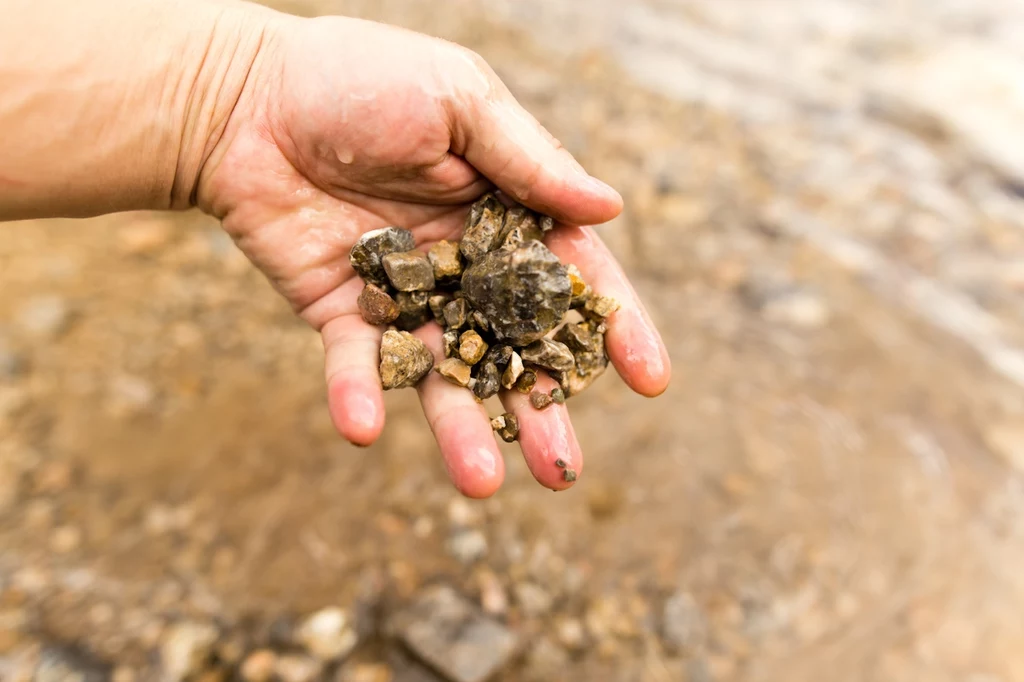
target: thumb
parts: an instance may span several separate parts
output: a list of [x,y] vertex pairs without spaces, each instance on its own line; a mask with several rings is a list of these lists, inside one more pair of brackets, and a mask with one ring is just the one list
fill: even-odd
[[[500,189],[521,203],[569,224],[588,225],[603,223],[617,216],[622,211],[622,199],[616,190],[588,174],[566,149],[528,112],[524,109],[485,62],[470,52],[473,72],[466,82],[473,86],[452,100],[450,111],[453,140],[452,151],[460,155]],[[486,80],[488,87],[480,88],[481,76]]]

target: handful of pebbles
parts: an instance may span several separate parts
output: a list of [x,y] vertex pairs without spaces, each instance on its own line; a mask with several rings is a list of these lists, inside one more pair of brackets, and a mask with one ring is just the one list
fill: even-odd
[[[554,226],[553,220],[520,205],[508,206],[493,194],[487,194],[471,207],[461,241],[439,241],[426,253],[416,250],[412,232],[398,227],[387,227],[365,233],[351,249],[349,261],[366,284],[357,301],[363,318],[372,325],[389,325],[382,338],[380,374],[384,390],[414,387],[434,368],[445,380],[472,391],[480,402],[504,389],[529,394],[532,405],[539,410],[586,390],[605,370],[609,362],[605,347],[606,318],[620,307],[613,299],[595,294],[574,265],[563,264],[541,241]],[[433,320],[443,327],[444,360],[434,367],[434,357],[424,344],[409,332]],[[508,412],[492,421],[492,426],[507,443],[518,437],[518,420]],[[560,385],[549,394],[535,390],[538,371],[547,371]]]

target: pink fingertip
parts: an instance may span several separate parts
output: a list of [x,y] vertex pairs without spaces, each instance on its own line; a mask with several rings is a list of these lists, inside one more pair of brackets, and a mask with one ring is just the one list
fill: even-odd
[[382,399],[377,388],[370,392],[361,382],[349,379],[340,379],[333,381],[328,391],[328,399],[332,420],[339,433],[348,441],[358,446],[369,446],[379,438],[384,424],[384,409]]

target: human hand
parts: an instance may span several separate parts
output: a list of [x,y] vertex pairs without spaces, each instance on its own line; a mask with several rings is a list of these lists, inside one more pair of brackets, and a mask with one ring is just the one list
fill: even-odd
[[[669,358],[658,334],[617,262],[587,224],[603,223],[621,212],[621,198],[614,190],[586,174],[567,151],[522,108],[481,58],[456,45],[393,27],[346,18],[297,19],[279,16],[268,22],[263,41],[238,100],[199,175],[196,196],[200,207],[222,219],[225,228],[304,320],[321,332],[325,348],[329,409],[338,431],[351,442],[365,446],[378,439],[384,424],[383,398],[378,369],[381,328],[366,324],[355,303],[363,284],[349,266],[348,252],[361,233],[391,224],[412,230],[421,249],[440,239],[458,239],[470,203],[495,186],[520,202],[561,222],[545,242],[563,262],[576,264],[595,291],[615,298],[623,307],[608,320],[607,349],[614,366],[631,389],[652,397],[666,389],[670,373]],[[504,465],[484,409],[467,390],[453,386],[432,371],[418,389],[422,406],[456,488],[472,498],[493,495],[503,480]],[[536,411],[523,394],[504,391],[501,402],[521,420],[520,444],[529,467],[540,483],[555,490],[568,487],[554,461],[559,458],[581,472],[582,454],[564,405]],[[432,323],[416,332],[441,360],[440,329]],[[545,377],[538,386],[549,390],[555,384]]]

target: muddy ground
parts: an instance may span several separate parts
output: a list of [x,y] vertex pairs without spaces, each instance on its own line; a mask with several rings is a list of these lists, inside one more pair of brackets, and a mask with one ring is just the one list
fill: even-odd
[[[123,681],[159,679],[182,623],[214,625],[217,643],[195,670],[201,680],[230,679],[247,653],[261,647],[310,663],[310,650],[294,644],[296,621],[316,610],[338,605],[355,623],[360,645],[342,662],[302,669],[329,680],[441,680],[387,636],[389,617],[434,584],[451,585],[519,638],[518,652],[502,664],[495,680],[1002,681],[1024,680],[1024,530],[1023,191],[1019,146],[986,142],[1003,120],[999,103],[965,95],[958,109],[944,64],[980,64],[974,81],[1019,62],[1006,28],[1021,18],[994,1],[976,5],[906,3],[897,18],[868,3],[818,2],[823,18],[784,12],[794,3],[774,2],[774,23],[733,3],[393,2],[279,2],[296,13],[350,13],[395,22],[456,40],[481,52],[527,106],[597,175],[623,191],[627,212],[600,231],[627,268],[661,328],[677,371],[671,389],[657,401],[638,398],[610,375],[573,403],[576,427],[587,457],[587,472],[570,492],[553,494],[535,484],[514,448],[507,448],[508,481],[495,499],[477,503],[456,498],[411,393],[388,394],[389,421],[381,442],[368,449],[351,448],[336,436],[325,411],[320,345],[211,221],[199,215],[121,215],[83,222],[43,221],[5,226],[0,255],[0,679],[13,679],[41,663]],[[277,670],[286,679],[305,680],[294,665]]]

